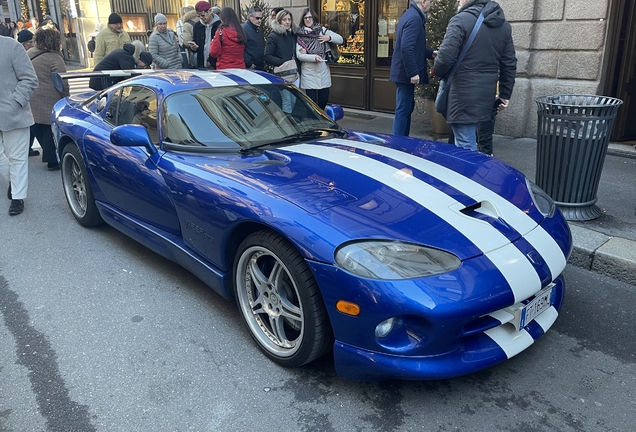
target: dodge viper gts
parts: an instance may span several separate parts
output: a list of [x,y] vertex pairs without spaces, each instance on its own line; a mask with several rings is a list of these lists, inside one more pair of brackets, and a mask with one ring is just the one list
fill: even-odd
[[206,71],[179,70],[148,73],[126,79],[104,90],[67,97],[56,104],[51,115],[65,195],[74,218],[85,227],[105,222],[161,255],[185,267],[226,299],[234,299],[251,337],[266,356],[283,366],[299,367],[332,351],[337,374],[354,380],[403,379],[439,379],[462,375],[503,362],[528,348],[554,324],[565,297],[564,270],[572,245],[569,227],[551,199],[520,172],[489,156],[430,141],[346,130],[337,124],[343,113],[336,105],[323,112],[298,89],[273,75],[245,70]]

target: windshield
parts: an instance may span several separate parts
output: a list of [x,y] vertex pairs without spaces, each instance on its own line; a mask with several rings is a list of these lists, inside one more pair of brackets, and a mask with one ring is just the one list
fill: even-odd
[[339,129],[338,125],[313,106],[309,99],[297,89],[291,86],[274,84],[210,88],[182,92],[169,96],[164,103],[164,143],[222,149],[233,149],[242,150],[280,142],[291,136],[297,136],[311,130]]

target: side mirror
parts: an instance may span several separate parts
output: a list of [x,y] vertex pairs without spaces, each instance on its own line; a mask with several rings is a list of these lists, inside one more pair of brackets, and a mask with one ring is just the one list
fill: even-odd
[[344,118],[344,112],[343,108],[339,105],[335,104],[330,104],[326,106],[325,111],[325,112],[329,118],[330,117],[333,121],[337,121],[343,118]]
[[110,132],[110,140],[114,145],[119,146],[145,147],[151,155],[157,152],[156,148],[152,142],[147,130],[144,126],[132,124],[127,124],[125,125],[117,126]]

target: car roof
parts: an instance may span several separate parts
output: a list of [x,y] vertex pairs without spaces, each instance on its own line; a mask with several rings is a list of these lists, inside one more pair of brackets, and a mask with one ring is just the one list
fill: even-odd
[[244,69],[229,69],[217,71],[199,70],[183,70],[175,69],[173,70],[163,70],[145,74],[134,77],[119,83],[118,87],[122,85],[142,85],[154,88],[166,95],[179,91],[220,87],[262,84],[285,84],[284,80],[274,75],[259,71],[255,71]]

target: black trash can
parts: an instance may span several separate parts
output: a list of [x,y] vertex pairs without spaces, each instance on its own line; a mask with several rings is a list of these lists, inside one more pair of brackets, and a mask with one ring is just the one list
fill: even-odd
[[619,99],[596,95],[552,95],[537,98],[538,112],[536,170],[536,184],[551,196],[562,212],[567,220],[584,221],[598,218],[602,212],[596,205],[599,182],[612,129],[618,108],[623,102]]

